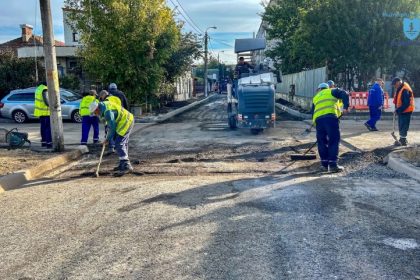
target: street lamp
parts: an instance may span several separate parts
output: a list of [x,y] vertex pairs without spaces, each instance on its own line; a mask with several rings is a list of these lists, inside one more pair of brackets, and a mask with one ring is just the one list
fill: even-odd
[[204,68],[204,92],[206,98],[208,95],[208,82],[207,78],[208,72],[208,30],[211,29],[217,29],[216,25],[211,27],[208,27],[205,32],[205,49]]

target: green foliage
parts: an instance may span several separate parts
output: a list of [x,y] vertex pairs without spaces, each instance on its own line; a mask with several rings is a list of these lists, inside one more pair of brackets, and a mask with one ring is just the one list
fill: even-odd
[[202,47],[198,38],[196,34],[190,33],[185,33],[187,34],[182,34],[180,43],[177,49],[173,52],[168,61],[164,64],[165,72],[165,76],[166,80],[170,82],[174,82],[176,78],[180,76],[187,71],[189,71],[191,66],[195,60],[201,57],[201,53]]
[[73,90],[75,91],[79,91],[80,89],[80,81],[78,77],[74,75],[70,74],[64,76],[59,79],[60,85],[60,87]]
[[70,15],[70,19],[81,32],[81,40],[83,47],[80,54],[83,58],[83,65],[89,74],[105,82],[116,82],[119,88],[125,91],[132,104],[139,104],[144,102],[157,91],[166,74],[164,66],[178,48],[181,36],[180,29],[176,24],[171,11],[166,5],[164,0],[66,0],[65,5],[73,11]]
[[279,40],[277,46],[268,53],[272,57],[281,58],[282,62],[281,66],[283,73],[291,73],[301,71],[307,68],[313,68],[327,65],[330,71],[331,78],[337,78],[339,73],[345,73],[348,88],[353,83],[352,77],[357,76],[360,88],[366,87],[367,83],[375,74],[378,69],[384,70],[399,69],[405,64],[418,65],[419,60],[414,64],[412,59],[418,56],[419,46],[404,47],[394,43],[404,40],[402,24],[402,18],[394,18],[384,17],[385,13],[408,13],[420,10],[420,2],[409,0],[393,0],[389,1],[363,0],[350,1],[344,0],[297,0],[278,0],[279,4],[267,8],[263,17],[269,26],[268,31],[269,38]]
[[[10,91],[14,89],[31,87],[36,85],[36,76],[35,63],[34,59],[26,58],[18,59],[14,52],[10,50],[2,50],[0,53],[0,97],[4,96]],[[38,59],[38,76],[40,80],[45,80],[45,72],[44,68]]]

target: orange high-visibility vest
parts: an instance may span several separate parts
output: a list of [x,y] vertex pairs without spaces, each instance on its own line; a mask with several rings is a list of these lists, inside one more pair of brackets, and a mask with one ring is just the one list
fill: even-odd
[[415,107],[415,103],[414,94],[411,88],[408,84],[404,82],[403,85],[399,91],[397,92],[396,97],[394,100],[394,104],[396,105],[396,108],[398,108],[402,106],[402,94],[404,90],[407,90],[409,92],[410,96],[410,104],[406,110],[402,113],[409,113],[414,111]]

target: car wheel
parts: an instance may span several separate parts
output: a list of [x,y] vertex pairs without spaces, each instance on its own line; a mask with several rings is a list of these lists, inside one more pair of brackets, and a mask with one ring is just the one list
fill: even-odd
[[17,110],[13,112],[12,115],[13,120],[17,123],[23,123],[27,121],[28,119],[28,117],[24,111],[20,110]]
[[71,114],[71,118],[73,122],[80,123],[82,122],[82,117],[80,115],[79,110],[76,110]]

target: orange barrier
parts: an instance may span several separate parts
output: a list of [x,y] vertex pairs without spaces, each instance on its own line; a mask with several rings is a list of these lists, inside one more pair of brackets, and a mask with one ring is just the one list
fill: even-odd
[[[369,110],[369,108],[367,104],[368,98],[368,92],[351,92],[350,95],[350,105],[349,109],[354,110]],[[386,109],[390,108],[389,101],[389,95],[385,91],[384,96],[384,108],[382,109]]]

